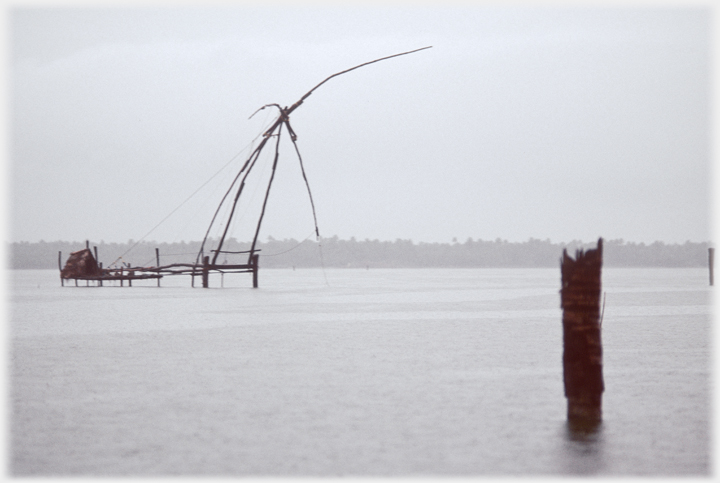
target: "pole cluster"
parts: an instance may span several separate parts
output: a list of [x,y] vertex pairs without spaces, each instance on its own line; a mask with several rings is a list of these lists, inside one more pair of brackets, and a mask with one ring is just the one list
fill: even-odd
[[[297,136],[290,124],[290,115],[319,87],[332,78],[373,63],[430,48],[430,46],[419,49],[392,55],[361,64],[329,76],[306,93],[296,102],[289,107],[283,107],[275,103],[262,106],[257,112],[268,107],[274,107],[278,109],[279,115],[268,129],[263,133],[261,142],[252,152],[235,177],[222,199],[212,218],[203,240],[195,262],[198,266],[202,261],[204,273],[221,267],[216,264],[224,243],[239,200],[243,191],[248,176],[257,163],[261,153],[271,138],[276,138],[272,168],[261,210],[249,252],[247,266],[254,266],[257,271],[257,253],[256,246],[272,185],[278,165],[280,141],[284,126],[289,134],[299,161],[303,178],[306,185],[312,209],[317,240],[320,237],[314,203],[297,142]],[[227,200],[234,188],[235,193],[229,215],[225,224],[223,232],[219,239],[216,249],[210,251],[214,253],[211,260],[205,263],[205,245],[222,206]]]

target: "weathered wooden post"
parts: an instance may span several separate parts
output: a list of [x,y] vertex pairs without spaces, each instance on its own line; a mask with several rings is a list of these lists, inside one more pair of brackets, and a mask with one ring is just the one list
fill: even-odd
[[[102,263],[98,263],[99,271],[101,276],[102,276],[102,271],[103,267]],[[100,288],[101,287],[103,286],[103,282],[102,278],[101,278],[98,280]]]
[[208,288],[209,284],[209,256],[205,256],[203,259],[202,280],[202,284],[203,288]]
[[121,265],[120,276],[120,286],[123,287],[124,285],[124,269]]
[[593,427],[598,425],[602,418],[602,394],[604,390],[602,367],[602,348],[600,310],[602,251],[603,239],[599,238],[597,248],[586,251],[578,250],[574,261],[564,249],[561,265],[562,282],[561,297],[561,306],[563,310],[563,336],[564,348],[563,359],[565,395],[567,399],[567,417],[570,424],[582,427]]
[[710,286],[714,286],[714,248],[710,247],[712,248],[708,248],[708,253],[709,273],[709,282]]
[[252,262],[253,284],[253,288],[258,288],[258,275],[259,255],[255,254],[253,254],[251,258]]
[[60,271],[61,287],[64,287],[64,280],[62,276],[62,254],[60,250],[58,253],[58,267]]

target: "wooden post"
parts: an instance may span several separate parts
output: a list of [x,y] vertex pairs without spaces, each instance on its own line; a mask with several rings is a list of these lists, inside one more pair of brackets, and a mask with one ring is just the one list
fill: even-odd
[[[156,256],[156,267],[160,268],[160,259],[159,250],[156,246],[155,250]],[[160,278],[158,278],[157,281],[157,286],[160,287]],[[158,272],[158,276],[160,274],[159,270]]]
[[202,281],[202,284],[203,288],[208,288],[209,284],[209,256],[205,256],[203,259]]
[[[99,270],[98,274],[101,275],[101,264],[99,264],[99,262],[97,246],[93,246],[95,259],[96,265],[98,266]],[[98,280],[98,285],[101,286],[102,286],[102,281],[100,280]]]
[[709,282],[710,286],[714,286],[714,248],[709,248],[708,251],[709,274]]
[[122,288],[124,286],[124,282],[123,278],[124,274],[124,268],[121,267],[120,276],[121,276],[120,280],[121,284],[120,284]]
[[251,257],[252,262],[253,284],[253,288],[258,288],[258,265],[259,255],[255,254]]
[[64,280],[62,277],[62,254],[60,250],[58,253],[58,267],[60,271],[61,287],[65,286],[64,285]]
[[[98,282],[100,287],[104,286],[103,285],[103,283],[102,279],[99,279]],[[102,275],[102,263],[99,263],[99,267],[101,275]]]
[[602,420],[602,395],[604,388],[602,369],[602,351],[600,309],[602,253],[602,238],[600,238],[596,249],[585,252],[578,250],[574,261],[564,249],[561,265],[562,280],[561,299],[561,306],[563,310],[563,327],[564,349],[563,358],[565,395],[567,399],[567,418],[571,425],[582,427],[596,427]]

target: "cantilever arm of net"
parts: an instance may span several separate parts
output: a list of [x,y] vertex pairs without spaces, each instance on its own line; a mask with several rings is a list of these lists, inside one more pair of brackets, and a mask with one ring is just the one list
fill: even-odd
[[[288,108],[282,109],[281,107],[281,114],[272,125],[264,134],[264,136],[270,136],[283,121],[288,118],[291,113],[303,103],[305,99],[326,82],[333,78],[370,64],[396,57],[413,53],[431,48],[433,46],[428,46],[422,48],[392,55],[366,62],[340,72],[333,74],[322,81],[305,94],[294,104]],[[277,104],[268,104],[255,111],[257,112],[269,106],[277,106]]]
[[286,115],[288,115],[294,111],[308,97],[317,89],[322,85],[331,79],[338,76],[359,68],[370,64],[396,57],[409,54],[431,48],[433,46],[428,46],[422,48],[392,55],[366,62],[356,66],[334,74],[328,77],[314,87],[304,95],[294,105],[287,109]]

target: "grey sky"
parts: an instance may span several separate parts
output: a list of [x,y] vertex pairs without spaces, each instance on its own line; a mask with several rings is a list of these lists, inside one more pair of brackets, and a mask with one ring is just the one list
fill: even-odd
[[[24,8],[10,10],[10,232],[10,241],[66,240],[121,241],[143,237],[219,170],[225,168],[146,238],[159,241],[202,240],[215,207],[248,153],[247,147],[273,118],[269,109],[247,118],[267,102],[289,105],[327,76],[369,60],[430,45],[432,49],[367,66],[329,81],[309,97],[291,118],[314,197],[321,235],[345,238],[449,242],[454,237],[524,241],[530,237],[560,241],[622,238],[631,242],[710,240],[710,10],[701,8],[531,9],[407,7],[390,8],[72,9]],[[313,232],[312,212],[291,143],[282,143],[280,163],[261,234],[302,239]],[[251,206],[236,222],[231,233],[243,241],[255,221]],[[258,187],[253,201],[261,200],[263,186]]]

